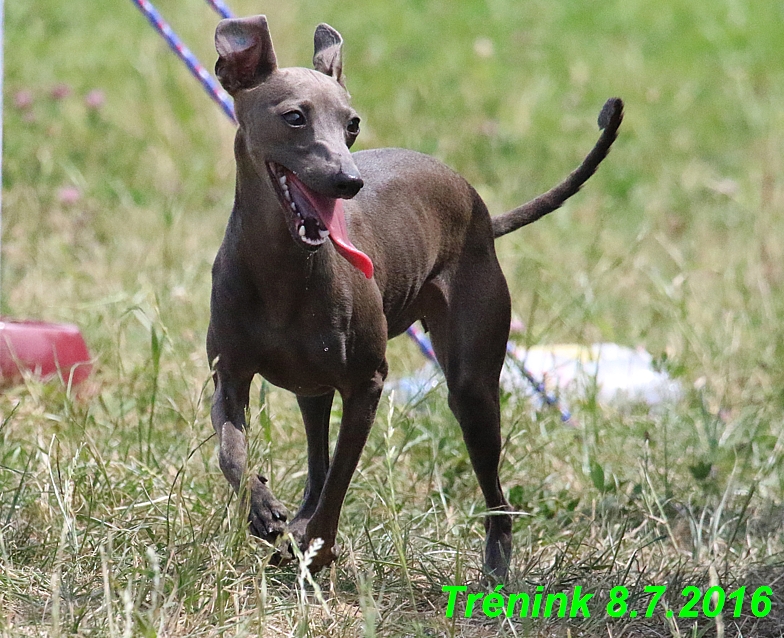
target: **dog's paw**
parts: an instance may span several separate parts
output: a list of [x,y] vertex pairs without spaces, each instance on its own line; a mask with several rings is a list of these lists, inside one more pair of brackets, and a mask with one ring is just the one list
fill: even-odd
[[[341,547],[335,543],[330,546],[323,546],[312,559],[309,565],[309,570],[313,575],[325,567],[329,566],[333,562],[339,557],[341,551]],[[301,547],[303,554],[307,549],[307,545],[304,549]]]
[[305,538],[308,519],[299,518],[295,517],[293,521],[287,527],[287,532],[291,539],[278,544],[276,550],[270,559],[270,565],[280,567],[287,565],[296,559],[296,554],[292,547],[295,543],[298,549],[306,545]]
[[[296,518],[288,525],[287,532],[291,539],[289,542],[279,544],[275,553],[270,560],[270,564],[276,566],[283,566],[293,562],[297,563],[300,557],[307,558],[309,571],[314,574],[332,563],[340,554],[341,549],[339,545],[333,544],[328,547],[324,543],[315,555],[308,555],[312,542],[307,533],[307,526],[310,519]],[[296,544],[296,549],[291,546]]]
[[308,544],[307,539],[307,526],[309,522],[309,518],[300,518],[298,515],[288,526],[288,530],[287,530],[294,540],[299,548],[304,552],[307,548]]
[[511,518],[507,515],[487,516],[485,521],[486,531],[486,541],[484,565],[484,574],[489,584],[503,583],[507,576],[511,558],[512,546],[512,525]]
[[[338,558],[341,550],[340,546],[334,543],[328,545],[323,543],[315,555],[308,555],[311,548],[312,540],[306,531],[310,519],[302,518],[295,518],[288,527],[288,533],[293,541],[279,547],[271,563],[279,566],[294,561],[298,557],[305,557],[308,561],[309,571],[314,574],[330,564]],[[296,542],[297,552],[290,546]]]
[[289,516],[288,510],[272,493],[266,485],[266,479],[260,476],[251,478],[250,489],[250,508],[248,518],[252,534],[272,544],[286,531],[286,522]]

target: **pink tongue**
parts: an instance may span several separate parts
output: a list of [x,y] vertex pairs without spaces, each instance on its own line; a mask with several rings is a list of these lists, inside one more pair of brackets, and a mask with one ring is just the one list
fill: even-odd
[[348,237],[342,199],[336,199],[332,211],[320,210],[322,220],[329,232],[329,236],[338,252],[351,264],[358,269],[369,279],[373,277],[374,267],[370,258],[364,253],[355,247]]
[[355,247],[348,236],[342,199],[334,199],[318,195],[305,186],[293,173],[287,172],[288,179],[308,200],[329,232],[329,236],[338,252],[351,264],[358,269],[369,279],[373,277],[374,267],[370,258],[364,253]]

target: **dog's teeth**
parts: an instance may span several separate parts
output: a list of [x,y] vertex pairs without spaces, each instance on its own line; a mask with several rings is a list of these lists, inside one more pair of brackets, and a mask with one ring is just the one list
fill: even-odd
[[303,234],[301,226],[299,235],[300,234],[302,242],[310,246],[319,246],[323,244],[325,240],[323,238],[317,239],[313,239]]
[[299,227],[298,232],[299,236],[303,238],[304,239],[306,235],[306,231],[304,225],[303,225]]
[[319,236],[323,239],[327,238],[329,235],[329,231],[325,229],[320,229],[319,232]]
[[281,186],[285,186],[287,183],[287,179],[285,175],[283,175],[279,177],[279,182]]
[[290,204],[291,210],[295,212],[297,212],[297,210],[296,206],[293,201]]
[[283,188],[283,193],[285,198],[288,202],[293,203],[291,199],[290,192],[288,188]]

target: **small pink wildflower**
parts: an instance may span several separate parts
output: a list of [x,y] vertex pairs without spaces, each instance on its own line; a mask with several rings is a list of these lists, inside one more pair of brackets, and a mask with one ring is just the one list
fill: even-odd
[[103,91],[99,89],[93,89],[86,95],[85,99],[85,103],[88,108],[95,110],[99,110],[103,105],[105,101],[105,95]]
[[16,92],[14,99],[14,104],[17,109],[22,110],[27,110],[31,108],[34,101],[34,97],[31,91],[27,89],[23,89]]
[[70,86],[64,83],[60,83],[51,88],[50,97],[54,100],[59,101],[69,97],[72,91]]
[[57,198],[60,203],[67,206],[75,204],[81,197],[81,192],[76,186],[63,186],[57,192]]

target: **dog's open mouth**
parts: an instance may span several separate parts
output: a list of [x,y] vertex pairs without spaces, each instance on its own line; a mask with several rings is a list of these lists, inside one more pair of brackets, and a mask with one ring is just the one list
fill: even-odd
[[305,185],[293,172],[274,162],[267,163],[271,179],[282,206],[286,212],[288,224],[293,238],[308,250],[315,251],[326,242],[327,238],[331,239],[338,253],[362,272],[369,280],[373,275],[373,264],[369,257],[354,246],[348,236],[342,200],[325,196],[314,191]]
[[295,239],[302,243],[306,248],[315,249],[321,246],[329,236],[330,232],[322,220],[318,209],[327,210],[334,207],[334,200],[317,194],[309,189],[290,171],[278,164],[269,162],[268,166],[273,183],[282,205],[289,214],[288,218],[290,228]]

